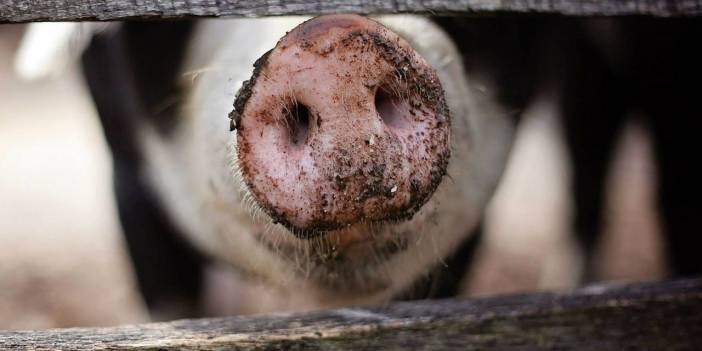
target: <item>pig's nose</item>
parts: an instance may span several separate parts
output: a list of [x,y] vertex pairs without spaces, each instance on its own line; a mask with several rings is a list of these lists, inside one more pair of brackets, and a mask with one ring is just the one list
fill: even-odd
[[238,156],[241,172],[250,192],[258,204],[275,220],[301,236],[332,230],[360,222],[408,219],[427,201],[442,179],[448,162],[450,121],[443,92],[436,73],[405,40],[378,23],[356,15],[320,16],[301,24],[283,37],[273,49],[256,62],[253,76],[238,93],[232,118],[237,131]]

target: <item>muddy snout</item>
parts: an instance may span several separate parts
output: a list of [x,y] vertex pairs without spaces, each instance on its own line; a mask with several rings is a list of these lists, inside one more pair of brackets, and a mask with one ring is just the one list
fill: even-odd
[[238,160],[242,175],[249,191],[263,210],[298,236],[304,237],[353,225],[357,223],[410,219],[431,196],[445,175],[450,153],[449,144],[450,119],[441,85],[434,69],[403,39],[377,22],[356,15],[333,15],[314,18],[298,26],[282,38],[275,47],[256,62],[252,78],[243,85],[237,96],[231,126],[237,130]]

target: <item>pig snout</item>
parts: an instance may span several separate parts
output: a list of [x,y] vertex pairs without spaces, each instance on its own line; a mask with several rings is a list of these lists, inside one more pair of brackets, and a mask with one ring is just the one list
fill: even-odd
[[252,196],[263,210],[298,236],[305,237],[365,222],[394,221],[411,218],[431,196],[445,175],[450,153],[449,142],[450,118],[443,91],[436,72],[405,40],[375,21],[356,15],[320,16],[303,23],[285,35],[276,46],[255,63],[253,76],[238,92],[231,117],[233,129],[237,130],[238,160],[241,174]]

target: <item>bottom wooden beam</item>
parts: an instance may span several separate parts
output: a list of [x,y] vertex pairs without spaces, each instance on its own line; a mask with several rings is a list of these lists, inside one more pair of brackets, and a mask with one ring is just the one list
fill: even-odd
[[146,350],[169,349],[196,350],[248,349],[295,350],[355,350],[366,349],[389,350],[607,350],[702,350],[702,278],[666,282],[597,286],[584,289],[571,294],[543,293],[475,299],[459,299],[390,304],[383,307],[360,307],[310,312],[178,321],[108,328],[79,328],[27,331],[0,331],[0,349],[9,350],[100,350]]

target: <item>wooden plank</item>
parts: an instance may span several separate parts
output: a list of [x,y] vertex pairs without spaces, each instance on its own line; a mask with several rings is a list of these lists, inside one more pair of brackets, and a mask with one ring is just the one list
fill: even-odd
[[106,350],[152,350],[161,349],[206,350],[236,349],[348,350],[370,349],[377,350],[563,350],[698,350],[702,345],[702,278],[660,283],[642,283],[630,285],[593,287],[568,295],[546,293],[467,300],[424,301],[412,303],[395,303],[384,307],[350,308],[303,313],[177,321],[111,328],[83,328],[34,331],[0,331],[0,349],[7,350]]
[[242,16],[246,17],[255,16],[294,14],[315,14],[345,12],[364,13],[424,13],[448,15],[479,13],[510,12],[519,13],[543,13],[585,16],[602,15],[694,16],[702,14],[702,0],[396,0],[392,1],[378,0],[270,0],[266,1],[254,0],[1,0],[0,5],[0,23],[13,23],[36,21],[57,21],[120,20],[134,18],[150,18]]

